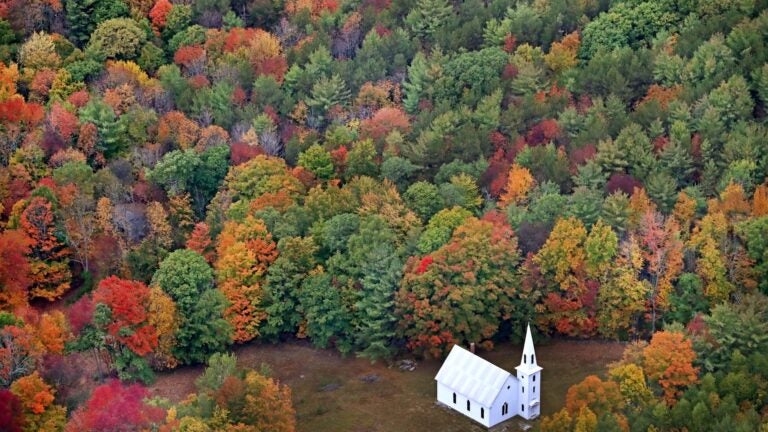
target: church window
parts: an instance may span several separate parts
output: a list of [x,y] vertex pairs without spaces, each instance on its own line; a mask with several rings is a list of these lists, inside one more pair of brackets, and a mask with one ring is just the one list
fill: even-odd
[[536,380],[536,375],[534,375],[533,378],[533,382],[537,381]]
[[484,418],[484,408],[481,407],[481,418]]
[[536,387],[534,385],[533,389],[533,393],[537,392],[536,391]]
[[467,400],[467,409],[468,411],[471,410],[470,402],[471,401]]
[[527,364],[527,356],[528,355],[524,354],[524,364]]
[[532,363],[535,363],[535,355],[533,354],[532,353],[531,358]]
[[525,388],[523,385],[522,389],[522,393],[525,393]]
[[521,411],[523,412],[525,411],[524,404],[521,404]]
[[507,415],[509,411],[509,408],[508,403],[505,402],[502,406],[502,415]]
[[455,405],[457,401],[457,397],[455,391],[453,394],[453,402]]

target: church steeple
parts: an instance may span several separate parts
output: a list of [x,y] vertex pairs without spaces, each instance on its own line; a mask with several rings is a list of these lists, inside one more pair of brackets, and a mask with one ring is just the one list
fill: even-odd
[[540,410],[540,398],[541,372],[542,368],[538,366],[531,333],[530,324],[528,324],[523,348],[523,352],[520,365],[516,367],[519,389],[518,395],[520,404],[518,414],[523,417],[529,420],[538,417]]
[[534,347],[531,333],[530,324],[527,324],[526,334],[520,366],[526,367],[530,366],[535,367],[537,366]]

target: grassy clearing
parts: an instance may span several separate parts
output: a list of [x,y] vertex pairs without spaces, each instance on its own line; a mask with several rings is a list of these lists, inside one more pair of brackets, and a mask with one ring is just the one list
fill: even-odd
[[[280,345],[250,345],[236,349],[241,365],[258,369],[262,363],[268,363],[275,377],[292,388],[299,432],[401,432],[433,430],[443,432],[484,430],[465,417],[436,405],[434,377],[441,364],[437,361],[420,362],[414,372],[407,372],[355,358],[344,358],[331,350],[317,350],[305,345],[292,343]],[[544,370],[542,374],[542,412],[549,415],[563,406],[567,389],[589,374],[604,374],[606,364],[619,359],[625,345],[618,343],[583,341],[554,341],[546,345],[537,346],[537,357]],[[194,391],[194,379],[201,373],[202,367],[188,367],[160,375],[152,388],[153,394],[177,400]],[[511,372],[520,361],[521,348],[506,345],[482,356]],[[515,430],[518,423],[514,420],[498,426],[497,430]]]

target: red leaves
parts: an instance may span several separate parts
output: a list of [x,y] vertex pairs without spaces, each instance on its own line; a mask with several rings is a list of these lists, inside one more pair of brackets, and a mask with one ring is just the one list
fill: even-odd
[[12,393],[6,389],[0,389],[0,425],[2,425],[4,432],[21,432],[24,421],[21,401]]
[[426,272],[429,266],[429,265],[433,263],[433,259],[430,255],[426,255],[428,256],[423,257],[419,263],[418,267],[415,269],[416,274],[422,274]]
[[151,406],[145,403],[144,399],[149,396],[149,392],[143,387],[137,384],[126,386],[115,380],[96,388],[87,403],[75,411],[66,429],[67,432],[108,432],[118,430],[141,430],[150,429],[162,421],[165,414],[163,409]]
[[555,140],[560,136],[560,128],[556,120],[552,119],[545,119],[532,127],[526,137],[528,144],[532,146],[542,145]]
[[51,127],[63,141],[69,142],[78,130],[79,128],[79,121],[76,115],[66,109],[59,103],[54,103],[51,108],[50,112],[48,116],[48,121]]
[[201,45],[192,45],[190,46],[184,46],[178,49],[174,55],[174,63],[188,68],[199,67],[203,66],[206,58],[206,51]]
[[[112,313],[112,322],[108,324],[107,329],[110,335],[118,341],[126,345],[131,351],[141,356],[147,355],[157,347],[158,337],[155,329],[146,323],[148,317],[147,313],[150,291],[142,282],[121,279],[114,276],[101,281],[93,296],[95,303],[102,303],[109,307]],[[130,330],[126,336],[124,328]]]
[[44,109],[41,105],[34,103],[27,103],[19,96],[12,97],[5,101],[0,102],[0,123],[22,123],[28,126],[33,126],[41,122],[44,117]]
[[161,29],[165,27],[166,23],[166,19],[168,14],[173,6],[169,0],[158,0],[150,11],[149,13],[149,17],[153,25],[156,29]]
[[31,283],[29,276],[29,264],[25,255],[29,253],[31,240],[20,231],[16,230],[9,230],[0,234],[0,284],[3,288],[0,292],[0,309],[15,309],[27,305],[27,290]]
[[363,121],[361,124],[362,137],[366,138],[370,138],[376,141],[382,140],[392,131],[397,130],[405,136],[409,133],[411,126],[407,114],[399,108],[389,107],[384,107],[377,111],[372,118]]
[[92,321],[94,309],[94,304],[90,297],[84,295],[67,310],[67,316],[72,332],[76,335],[78,335],[82,329]]

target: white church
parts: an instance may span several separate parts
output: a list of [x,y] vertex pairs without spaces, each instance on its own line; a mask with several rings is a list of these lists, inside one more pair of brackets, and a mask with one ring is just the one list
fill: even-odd
[[454,346],[435,378],[437,382],[437,401],[465,415],[487,427],[491,427],[517,415],[527,420],[536,419],[540,413],[540,398],[541,368],[537,365],[530,327],[528,325],[525,339],[523,353],[520,365],[516,367],[517,377],[457,345]]

